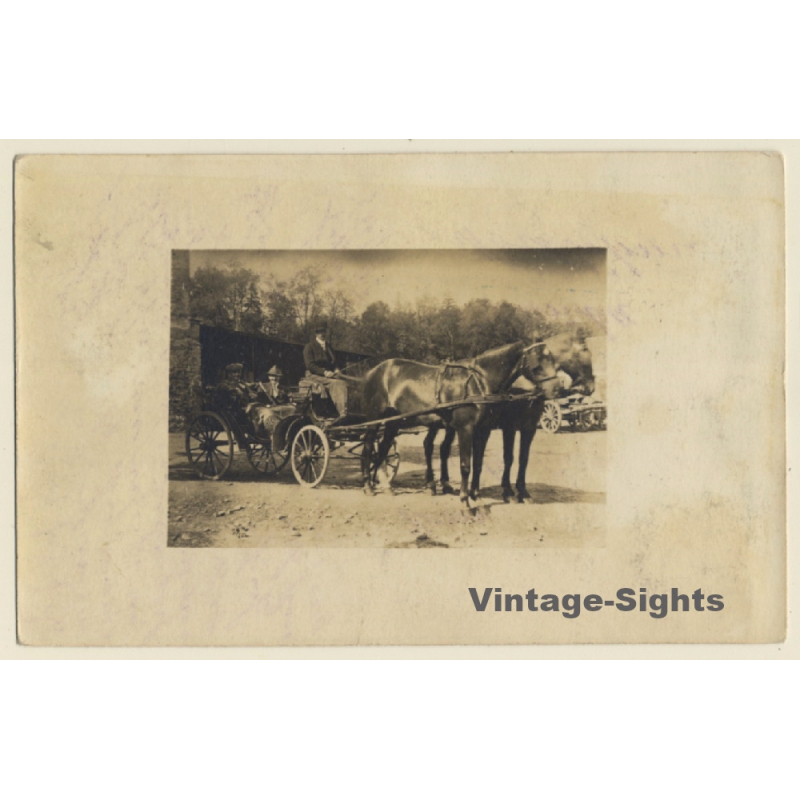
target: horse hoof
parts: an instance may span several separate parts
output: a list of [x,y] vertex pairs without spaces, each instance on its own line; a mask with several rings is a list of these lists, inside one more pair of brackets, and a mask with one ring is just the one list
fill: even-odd
[[369,496],[375,496],[376,494],[375,489],[370,485],[368,484],[363,487],[364,489],[364,493]]
[[430,492],[431,495],[434,496],[436,495],[436,486],[435,482],[429,482],[425,484],[425,489]]
[[442,495],[451,495],[456,493],[452,485],[446,482],[442,482]]

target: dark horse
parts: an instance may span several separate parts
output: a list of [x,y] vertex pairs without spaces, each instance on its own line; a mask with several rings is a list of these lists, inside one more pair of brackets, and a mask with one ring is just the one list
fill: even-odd
[[[460,495],[461,501],[468,502],[468,483],[473,452],[475,456],[474,476],[479,477],[485,445],[483,420],[490,414],[491,404],[461,402],[467,400],[505,392],[520,375],[540,386],[548,399],[556,395],[558,383],[554,359],[544,344],[527,345],[520,341],[489,350],[468,362],[433,366],[403,359],[389,359],[371,370],[365,378],[362,390],[363,411],[368,421],[389,418],[384,427],[376,458],[372,457],[378,430],[372,428],[365,437],[362,458],[362,473],[365,490],[372,495],[377,466],[383,462],[398,432],[404,427],[448,425],[459,438],[462,483]],[[405,419],[391,419],[400,416]]]
[[[522,398],[491,410],[482,421],[482,429],[478,434],[478,442],[485,448],[492,429],[501,429],[503,436],[504,468],[502,480],[502,496],[506,501],[516,495],[509,480],[514,458],[514,444],[516,433],[520,434],[519,463],[515,487],[517,500],[521,502],[531,497],[526,488],[526,474],[530,450],[544,407],[545,400],[553,399],[542,394],[532,397],[524,397],[525,391],[534,387],[524,384],[524,375],[511,389],[511,393],[523,394]],[[591,354],[583,340],[568,334],[561,334],[545,340],[544,344],[554,360],[557,369],[567,374],[573,382],[569,391],[581,391],[588,395],[593,393],[594,387]],[[444,439],[440,447],[442,493],[453,493],[449,481],[448,461],[456,430],[447,426]],[[435,480],[432,465],[432,457],[435,437],[444,424],[440,421],[430,426],[424,444],[427,465],[425,486],[435,493]],[[479,488],[480,473],[473,476],[471,496],[476,499]]]
[[[517,431],[520,435],[519,464],[515,486],[517,500],[521,503],[530,498],[526,485],[526,473],[530,450],[544,407],[544,398],[531,404],[519,403],[514,406],[501,428],[503,433],[504,467],[502,482],[503,499],[507,501],[515,495],[511,486],[510,477],[514,456],[514,439]],[[547,340],[547,345],[555,360],[557,369],[569,376],[572,381],[570,391],[590,395],[594,392],[595,384],[592,365],[591,353],[583,340],[567,335],[560,335]]]

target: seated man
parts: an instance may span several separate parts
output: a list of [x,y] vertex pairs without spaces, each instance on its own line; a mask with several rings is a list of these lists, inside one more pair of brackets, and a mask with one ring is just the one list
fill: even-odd
[[215,401],[221,405],[240,425],[244,425],[249,413],[249,409],[254,405],[257,398],[258,390],[256,385],[246,383],[243,379],[243,365],[239,363],[233,363],[225,367],[222,380],[218,385]]
[[218,387],[228,392],[239,401],[243,405],[249,403],[252,398],[251,387],[243,381],[242,377],[243,371],[243,365],[239,363],[234,363],[225,367],[223,379]]
[[270,437],[281,419],[295,413],[295,406],[291,404],[288,396],[280,385],[280,380],[283,374],[281,369],[276,364],[268,371],[268,382],[256,384],[256,399],[244,409],[253,426],[254,433],[262,438]]
[[303,355],[308,377],[313,378],[314,381],[331,400],[339,416],[343,418],[347,413],[347,382],[337,378],[336,358],[328,342],[328,327],[323,321],[315,327],[315,337],[305,346]]

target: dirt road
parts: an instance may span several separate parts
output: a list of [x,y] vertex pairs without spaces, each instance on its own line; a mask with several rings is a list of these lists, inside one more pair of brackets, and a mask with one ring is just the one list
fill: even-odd
[[[185,456],[183,434],[169,434],[169,545],[187,547],[486,547],[559,547],[602,546],[605,533],[606,432],[544,434],[539,431],[533,443],[527,477],[532,500],[524,504],[502,502],[499,484],[502,473],[502,438],[497,431],[490,438],[484,466],[482,495],[475,514],[466,513],[457,496],[432,496],[423,490],[424,464],[421,434],[400,436],[398,443],[402,463],[394,482],[395,493],[368,497],[362,492],[358,460],[333,453],[327,476],[319,487],[309,490],[297,485],[288,464],[277,477],[265,478],[252,471],[244,455],[237,454],[232,468],[220,483],[197,479]],[[451,476],[458,476],[458,451],[454,448],[450,468]]]

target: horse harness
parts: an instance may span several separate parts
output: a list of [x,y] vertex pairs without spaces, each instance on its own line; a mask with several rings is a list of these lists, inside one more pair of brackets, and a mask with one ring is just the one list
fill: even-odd
[[466,363],[445,361],[439,367],[436,374],[435,395],[436,403],[440,404],[442,401],[441,393],[444,386],[445,378],[452,374],[453,371],[466,371],[468,374],[462,388],[462,397],[459,399],[467,399],[470,395],[469,390],[470,384],[474,384],[476,389],[474,395],[481,396],[487,394],[487,390],[486,381],[483,375],[476,365],[475,358]]
[[[464,381],[461,400],[474,399],[486,399],[492,396],[489,392],[485,376],[478,367],[475,358],[468,361],[457,362],[453,361],[445,361],[439,366],[436,376],[435,394],[436,404],[442,404],[441,394],[445,380],[450,370],[460,370],[468,372],[467,379]],[[524,364],[529,350],[540,345],[534,345],[525,349],[506,383],[497,397],[501,398],[508,394],[508,390],[511,385],[523,371],[522,364]],[[549,377],[537,382],[537,393],[542,392],[539,384],[551,380],[557,379],[557,377]],[[469,388],[472,383],[477,391],[470,395]],[[532,403],[535,397],[531,395],[530,402]]]

